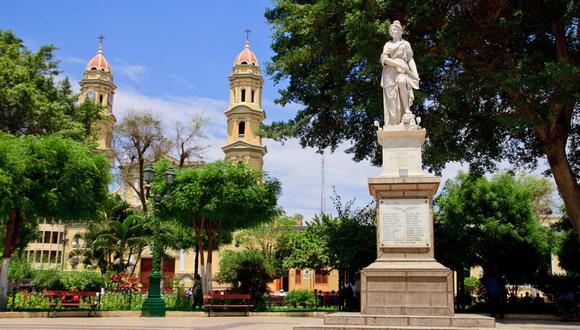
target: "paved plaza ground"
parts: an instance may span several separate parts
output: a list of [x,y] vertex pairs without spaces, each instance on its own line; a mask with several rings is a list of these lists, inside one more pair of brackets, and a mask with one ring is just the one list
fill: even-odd
[[[292,317],[179,317],[153,318],[127,317],[72,318],[65,317],[57,318],[0,319],[0,329],[4,329],[65,330],[77,329],[88,330],[123,329],[130,330],[145,329],[149,330],[158,329],[169,330],[173,329],[180,330],[184,329],[197,330],[246,329],[259,330],[263,329],[272,330],[290,330],[296,325],[310,324],[315,325],[324,323],[322,318]],[[507,320],[499,320],[496,329],[509,330],[537,329],[542,330],[575,330],[580,329],[580,323],[574,322]]]

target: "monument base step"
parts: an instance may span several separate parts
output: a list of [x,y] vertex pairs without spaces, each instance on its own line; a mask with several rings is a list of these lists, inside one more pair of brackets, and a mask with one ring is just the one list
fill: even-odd
[[447,316],[430,316],[408,315],[363,315],[359,313],[351,313],[341,312],[332,314],[326,315],[324,319],[324,325],[294,327],[295,330],[321,330],[338,329],[345,330],[372,329],[401,330],[465,330],[486,329],[495,328],[495,318],[472,314],[459,314]]

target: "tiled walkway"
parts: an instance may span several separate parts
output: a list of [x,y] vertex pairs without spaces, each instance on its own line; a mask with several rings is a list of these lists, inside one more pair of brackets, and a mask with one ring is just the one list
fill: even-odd
[[[282,330],[290,330],[296,325],[310,324],[314,325],[323,323],[322,318],[288,317],[215,317],[211,318],[203,317],[176,317],[156,318],[122,317],[75,318],[62,317],[56,318],[0,319],[0,329],[12,329],[16,330],[23,329],[46,330],[103,330],[107,329],[142,330],[152,330],[156,329],[167,330],[219,330],[223,329]],[[580,323],[571,323],[548,321],[501,320],[497,322],[497,329],[506,330],[576,330],[580,329]]]

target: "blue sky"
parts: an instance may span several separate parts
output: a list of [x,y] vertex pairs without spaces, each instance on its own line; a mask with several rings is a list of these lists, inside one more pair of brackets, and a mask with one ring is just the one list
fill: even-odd
[[[96,54],[98,43],[97,36],[104,34],[104,54],[112,68],[117,89],[113,111],[119,120],[129,110],[145,110],[160,114],[168,125],[173,120],[186,120],[201,111],[209,119],[208,131],[210,148],[206,156],[208,161],[224,158],[220,148],[225,144],[225,112],[229,94],[228,76],[235,56],[244,48],[246,27],[251,29],[250,43],[262,66],[273,54],[270,45],[271,30],[264,18],[265,9],[273,5],[268,1],[257,0],[247,1],[78,1],[56,1],[4,0],[0,14],[0,29],[10,29],[33,50],[44,44],[53,44],[59,48],[55,53],[64,74],[76,85],[81,78],[86,64]],[[283,145],[270,140],[263,140],[269,151],[265,158],[265,170],[282,181],[283,191],[280,204],[289,215],[297,213],[303,214],[307,220],[320,211],[321,173],[320,156],[311,149],[302,149],[294,139]],[[367,186],[367,177],[380,175],[381,170],[365,162],[355,163],[343,151],[346,145],[334,154],[326,156],[325,165],[326,210],[332,212],[332,204],[329,199],[333,186],[345,201],[356,197],[357,205],[364,206],[371,201]],[[284,108],[274,105],[278,88],[263,71],[265,82],[263,90],[263,106],[267,113],[267,122],[292,118],[299,105],[292,105]],[[461,166],[454,164],[444,172],[444,178],[454,175]]]

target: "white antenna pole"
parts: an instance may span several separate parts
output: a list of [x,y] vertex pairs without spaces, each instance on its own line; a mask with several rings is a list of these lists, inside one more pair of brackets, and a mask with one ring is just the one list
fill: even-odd
[[324,215],[325,209],[325,158],[324,149],[321,154],[321,215]]

